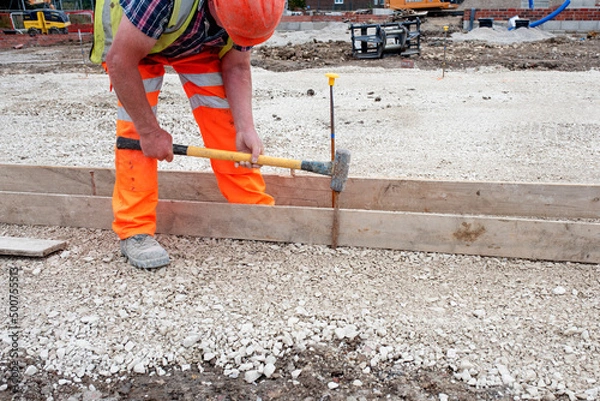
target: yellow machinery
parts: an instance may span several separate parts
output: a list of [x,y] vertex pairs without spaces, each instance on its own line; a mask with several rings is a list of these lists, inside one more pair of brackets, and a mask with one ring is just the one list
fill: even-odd
[[458,7],[457,1],[447,0],[385,0],[385,7],[397,10],[443,10],[454,9]]
[[68,26],[71,24],[66,13],[62,11],[50,9],[40,9],[36,10],[26,11],[23,14],[23,20],[24,28],[30,35],[43,34],[61,34],[59,33],[68,34]]

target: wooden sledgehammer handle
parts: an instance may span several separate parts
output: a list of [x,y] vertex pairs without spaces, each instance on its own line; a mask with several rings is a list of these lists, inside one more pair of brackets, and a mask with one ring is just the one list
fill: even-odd
[[[256,164],[262,165],[292,169],[297,169],[318,174],[330,176],[331,180],[330,186],[333,191],[339,192],[343,191],[348,176],[350,157],[350,153],[348,150],[340,149],[336,151],[334,162],[325,162],[301,160],[297,160],[260,155]],[[246,153],[220,150],[173,144],[173,154],[200,157],[237,162],[251,162],[251,155]],[[117,149],[135,150],[140,151],[141,147],[139,140],[121,137],[118,137],[116,143]]]
[[[247,153],[204,148],[189,146],[184,146],[187,148],[186,155],[191,156],[222,160],[238,162],[248,162],[252,163],[251,159],[252,155]],[[293,169],[301,169],[301,161],[295,160],[262,155],[259,155],[256,165],[279,167]]]
[[[251,154],[241,152],[229,151],[205,148],[183,145],[173,144],[173,150],[174,154],[179,155],[190,156],[229,161],[238,162],[251,162]],[[260,155],[256,164],[267,166],[279,167],[293,169],[302,169],[302,161],[290,159]],[[117,137],[117,149],[142,150],[138,140],[122,137]]]

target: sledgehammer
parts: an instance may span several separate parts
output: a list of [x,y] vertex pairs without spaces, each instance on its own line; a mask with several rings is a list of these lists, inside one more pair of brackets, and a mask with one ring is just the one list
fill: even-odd
[[[301,170],[323,175],[332,176],[330,187],[333,191],[342,192],[348,177],[350,158],[350,153],[348,150],[340,149],[335,151],[335,155],[334,160],[330,162],[304,161],[260,155],[256,164],[263,166],[267,166],[278,167]],[[173,149],[174,154],[238,162],[251,162],[251,155],[247,153],[220,150],[190,146],[174,144]],[[142,150],[138,140],[122,137],[118,137],[116,143],[117,149]]]

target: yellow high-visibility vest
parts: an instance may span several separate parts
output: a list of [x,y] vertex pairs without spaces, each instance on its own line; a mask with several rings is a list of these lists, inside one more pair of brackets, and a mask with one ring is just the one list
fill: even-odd
[[[90,60],[94,63],[100,64],[104,61],[117,31],[123,14],[123,10],[119,3],[119,0],[97,0],[94,16],[94,43],[90,53]],[[197,11],[200,0],[174,0],[174,6],[172,14],[167,27],[149,54],[159,53],[175,41],[186,29]]]

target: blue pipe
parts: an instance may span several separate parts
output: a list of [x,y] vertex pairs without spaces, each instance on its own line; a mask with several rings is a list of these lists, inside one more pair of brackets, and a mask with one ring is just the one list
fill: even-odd
[[529,24],[530,27],[535,27],[544,23],[554,18],[568,7],[570,3],[570,0],[566,0],[562,5],[553,12],[547,16],[539,20]]
[[529,0],[529,9],[533,10],[534,8],[534,0]]
[[[570,3],[570,0],[566,0],[562,5],[553,12],[545,17],[537,21],[535,21],[529,24],[529,27],[532,28],[542,24],[554,18],[568,7]],[[512,30],[516,28],[510,26],[508,30]],[[530,5],[532,1],[530,0]]]
[[474,22],[476,10],[475,8],[471,8],[469,23],[469,31],[473,30],[474,24]]

